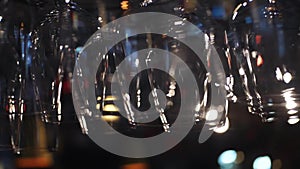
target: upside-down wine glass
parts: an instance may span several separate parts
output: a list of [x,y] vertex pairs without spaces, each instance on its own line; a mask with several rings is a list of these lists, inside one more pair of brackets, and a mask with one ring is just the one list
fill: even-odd
[[86,41],[94,32],[100,28],[100,22],[97,15],[94,15],[81,8],[75,3],[71,1],[55,0],[54,7],[42,20],[32,32],[32,55],[34,56],[35,70],[37,76],[36,78],[38,82],[37,87],[39,90],[39,94],[38,94],[41,107],[41,116],[46,125],[49,138],[49,148],[55,150],[59,148],[59,127],[61,123],[72,123],[76,124],[78,120],[82,128],[82,132],[85,133],[84,125],[81,122],[81,118],[77,119],[76,115],[72,107],[71,91],[73,71],[75,60],[79,51]]
[[236,91],[239,101],[247,105],[249,112],[260,116],[263,122],[272,122],[277,120],[282,121],[286,121],[290,124],[296,124],[299,120],[298,114],[300,101],[299,94],[299,59],[300,50],[299,35],[300,28],[299,19],[299,2],[293,1],[267,0],[249,0],[238,4],[234,10],[230,22],[230,31],[229,38],[231,49],[237,64],[238,79],[240,79],[244,93]]
[[[188,122],[195,123],[201,121],[206,121],[208,130],[216,130],[225,125],[227,117],[228,103],[224,104],[211,105],[209,100],[211,87],[220,91],[224,89],[228,92],[228,97],[232,92],[229,68],[224,69],[216,60],[222,60],[223,64],[228,66],[227,60],[227,56],[222,47],[219,48],[222,55],[216,57],[214,48],[218,44],[214,42],[215,33],[209,30],[213,25],[209,24],[204,9],[197,11],[185,11],[184,4],[180,1],[159,0],[155,1],[133,1],[128,11],[125,11],[124,16],[141,12],[164,12],[178,16],[182,19],[176,20],[165,20],[167,26],[157,25],[162,30],[178,31],[176,38],[151,33],[127,37],[113,48],[108,50],[99,66],[96,78],[96,88],[97,108],[100,114],[93,114],[88,110],[84,113],[86,117],[103,118],[111,122],[117,119],[122,122],[127,121],[135,130],[140,129],[143,131],[148,127],[157,127],[159,132],[171,132],[170,127],[176,118],[180,105],[180,96],[184,95],[185,89],[179,89],[176,81],[169,75],[185,76],[187,69],[191,70],[199,88],[194,91],[193,97],[198,98],[201,102],[190,102],[185,111],[190,112],[194,114],[194,119]],[[203,32],[203,44],[199,44],[199,48],[203,47],[203,53],[208,62],[202,63],[200,60],[187,46],[178,40],[183,36],[191,36],[200,32],[179,32],[186,19],[199,27]],[[161,54],[161,59],[151,59],[157,55],[157,51],[152,50],[148,51],[147,56],[144,60],[139,58],[139,50],[157,48],[178,55],[190,68],[185,67],[171,57],[166,54]],[[114,34],[126,32],[129,34],[135,31],[131,24],[132,30],[119,30],[121,25],[117,25],[113,30],[107,30]],[[150,64],[155,65],[165,64],[164,71],[153,69],[143,69]],[[149,114],[143,113],[152,106],[157,112],[153,114]],[[142,132],[142,136],[154,135],[158,132],[151,132]],[[121,129],[116,126],[120,131],[125,132],[132,131],[121,125]],[[220,38],[225,41],[225,33],[223,32],[216,38]],[[79,68],[78,73],[80,79],[85,76]],[[126,71],[119,71],[121,65],[127,67]],[[83,90],[91,85],[79,84]],[[217,97],[227,98],[221,91]],[[83,51],[81,56],[84,60],[87,55]],[[208,107],[214,107],[216,111],[209,111]],[[95,53],[94,55],[102,56],[102,53]],[[208,66],[209,70],[205,70],[204,64]],[[161,94],[165,96],[165,100],[160,98]],[[90,69],[82,65],[81,69]],[[114,73],[117,74],[116,78],[112,78]],[[225,75],[229,79],[227,83]],[[126,81],[132,78],[131,82]],[[84,92],[78,92],[79,95]],[[155,121],[154,117],[158,117]]]

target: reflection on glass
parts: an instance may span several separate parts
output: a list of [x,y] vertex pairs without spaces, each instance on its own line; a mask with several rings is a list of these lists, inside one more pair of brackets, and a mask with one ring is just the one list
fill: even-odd
[[[63,122],[77,122],[76,116],[72,109],[71,89],[72,75],[76,57],[81,48],[90,36],[99,28],[100,23],[97,16],[94,16],[81,8],[71,1],[56,0],[54,8],[48,13],[31,33],[32,37],[31,40],[32,44],[31,51],[34,58],[34,70],[36,74],[37,83],[36,86],[39,92],[38,97],[40,104],[42,118],[46,125],[49,138],[49,148],[54,150],[58,148],[59,125]],[[82,127],[84,124],[80,123]]]
[[[11,73],[12,74],[13,74],[15,66],[14,56],[18,55],[17,54],[13,47],[8,38],[8,30],[9,26],[8,19],[4,12],[8,10],[8,3],[1,2],[0,5],[0,11],[1,9],[0,16],[0,51],[1,55],[0,70],[0,107],[0,150],[7,150],[12,149],[12,144],[15,140],[13,135],[11,135],[10,120],[6,110],[6,105],[8,97],[7,94],[8,85]],[[10,69],[7,68],[12,68]]]
[[[216,128],[222,128],[221,134],[225,132],[229,129],[228,110],[228,103],[223,105],[222,103],[211,105],[210,101],[211,93],[211,86],[216,91],[221,91],[225,88],[228,93],[228,98],[234,96],[232,92],[233,82],[233,78],[229,71],[229,65],[230,55],[229,51],[223,50],[222,45],[227,45],[225,31],[211,30],[215,25],[208,22],[205,15],[206,10],[199,5],[200,10],[197,11],[197,3],[194,3],[195,6],[189,6],[189,10],[185,11],[188,3],[184,4],[176,1],[143,1],[142,3],[134,1],[129,3],[128,10],[123,7],[125,11],[124,15],[128,15],[133,13],[151,11],[165,12],[182,17],[178,20],[164,20],[167,26],[157,25],[163,31],[172,31],[176,33],[176,38],[172,38],[162,34],[145,34],[133,36],[126,36],[135,31],[133,26],[127,30],[120,30],[120,25],[116,25],[112,30],[106,30],[108,34],[105,40],[111,41],[109,34],[126,34],[125,39],[110,49],[107,49],[107,53],[96,53],[93,55],[102,56],[102,61],[99,66],[95,81],[97,106],[95,107],[99,110],[99,114],[94,114],[88,109],[82,108],[83,120],[82,120],[85,125],[85,118],[101,118],[107,121],[107,117],[114,117],[119,114],[118,124],[129,124],[129,128],[138,129],[142,127],[155,127],[165,132],[173,132],[169,129],[177,116],[180,105],[180,96],[198,98],[200,102],[192,102],[184,106],[189,108],[184,111],[194,113],[194,122],[205,121],[209,130],[213,130]],[[183,32],[182,27],[187,20],[198,26],[205,34],[203,38],[205,40],[204,44],[199,44],[199,48],[203,48],[203,53],[207,59],[207,63],[202,63],[195,53],[177,39],[189,37],[190,39],[200,32]],[[194,91],[194,96],[185,96],[185,89],[179,88],[178,83],[171,75],[182,76],[181,81],[183,81],[187,72],[187,68],[191,70],[197,81],[198,89]],[[142,60],[138,52],[139,50],[157,48],[175,54],[179,57],[189,66],[188,68],[181,64],[166,53],[161,54],[161,59],[154,59],[158,52],[152,49],[147,52]],[[216,64],[220,58],[216,58],[213,53],[216,46],[222,61],[226,67],[226,72],[227,79],[223,73],[224,69],[221,64]],[[160,65],[164,64],[164,71],[153,69],[142,70],[150,65]],[[80,56],[82,60],[87,61],[89,52],[82,51]],[[80,68],[76,72],[79,78],[84,78],[83,72]],[[75,84],[83,87],[82,90],[92,86],[89,84]],[[153,107],[156,111],[151,115],[145,111]],[[83,92],[78,91],[76,98],[86,100],[83,96],[79,97]],[[85,102],[86,105],[81,105],[78,107],[89,107],[88,102]],[[119,67],[125,66],[127,71],[125,71]],[[209,70],[205,70],[204,64],[206,64]],[[89,69],[82,65],[81,69]],[[126,4],[123,0],[121,7]],[[219,97],[226,97],[219,93]],[[133,79],[129,84],[128,79]],[[118,125],[113,125],[118,129]],[[121,130],[126,130],[124,126]],[[118,71],[119,68],[124,71]],[[117,76],[113,77],[116,72]]]
[[[1,55],[2,62],[1,69],[1,120],[8,120],[5,122],[1,122],[1,128],[4,127],[4,129],[10,128],[10,133],[1,139],[6,139],[8,136],[10,140],[10,146],[18,155],[22,152],[26,152],[25,154],[33,156],[46,149],[45,131],[44,126],[41,121],[38,97],[38,91],[36,87],[36,82],[32,56],[30,53],[31,40],[30,42],[31,34],[29,33],[32,29],[34,13],[33,7],[26,3],[11,0],[13,1],[6,1],[0,4],[4,8],[1,12],[0,33]],[[13,12],[17,12],[13,15],[11,13]]]
[[299,37],[299,16],[292,14],[300,8],[291,1],[279,1],[275,0],[269,1],[258,1],[246,1],[237,5],[232,14],[230,25],[230,34],[228,35],[233,55],[237,65],[237,79],[241,82],[244,93],[236,92],[239,97],[239,101],[247,104],[250,113],[258,114],[264,122],[271,122],[279,118],[290,119],[287,117],[291,114],[296,114],[299,109],[299,65],[298,67],[300,50]]

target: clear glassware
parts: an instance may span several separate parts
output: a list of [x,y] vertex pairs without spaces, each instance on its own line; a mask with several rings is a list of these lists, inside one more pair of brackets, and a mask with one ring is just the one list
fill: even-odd
[[[1,49],[3,62],[1,73],[1,119],[8,120],[5,122],[1,122],[1,127],[3,126],[10,129],[8,135],[3,137],[2,139],[9,138],[10,142],[9,146],[15,153],[20,154],[21,152],[29,150],[33,154],[38,151],[46,149],[45,140],[44,126],[41,123],[41,119],[39,109],[39,105],[36,101],[37,95],[35,86],[35,82],[31,56],[29,53],[30,39],[30,35],[29,33],[33,25],[34,10],[30,4],[11,0],[6,2],[6,6],[1,15],[1,19],[0,23],[1,29]],[[15,10],[19,11],[13,15],[11,13],[15,11]],[[27,14],[25,18],[25,13]]]
[[42,20],[31,33],[32,36],[31,41],[32,43],[31,52],[35,60],[33,60],[36,76],[37,81],[36,86],[38,90],[38,98],[40,105],[42,119],[46,125],[47,132],[49,140],[49,149],[56,150],[59,148],[59,127],[62,122],[67,123],[77,123],[78,121],[74,112],[73,108],[71,92],[73,69],[77,55],[86,41],[94,32],[100,28],[100,23],[97,17],[81,8],[75,3],[71,1],[55,0],[54,3],[54,7]]
[[[213,27],[213,23],[207,24],[209,19],[206,15],[204,9],[192,11],[185,11],[184,6],[180,1],[159,0],[155,1],[149,1],[134,1],[129,4],[129,10],[125,11],[124,16],[141,12],[162,12],[172,14],[182,18],[177,21],[172,21],[166,20],[167,27],[160,26],[163,31],[169,28],[174,31],[178,31],[177,38],[180,39],[180,36],[194,36],[191,34],[180,33],[180,27],[186,19],[198,26],[203,32],[203,37],[205,45],[199,43],[199,48],[203,47],[203,53],[207,59],[207,63],[202,63],[198,57],[185,45],[176,39],[161,35],[153,34],[145,34],[128,37],[110,50],[108,50],[99,67],[96,79],[96,87],[97,109],[101,112],[93,114],[90,110],[83,110],[82,113],[86,118],[100,118],[113,117],[118,120],[113,127],[123,132],[127,132],[132,130],[125,127],[119,128],[118,124],[124,124],[126,120],[128,125],[136,131],[147,131],[147,127],[153,127],[158,128],[158,133],[162,131],[167,132],[171,132],[170,127],[176,118],[180,105],[180,97],[185,92],[184,89],[178,89],[177,82],[168,74],[184,75],[187,68],[179,64],[175,60],[169,57],[162,57],[160,60],[150,59],[156,55],[155,51],[149,51],[145,60],[138,59],[138,51],[145,49],[154,48],[165,50],[178,56],[188,65],[197,81],[198,89],[195,90],[193,97],[198,98],[202,102],[192,102],[184,107],[190,107],[184,111],[194,113],[195,117],[191,122],[194,123],[206,121],[208,130],[213,130],[228,124],[228,103],[215,105],[211,105],[210,100],[210,92],[212,87],[220,91],[226,88],[228,94],[232,92],[229,86],[225,76],[231,77],[229,69],[224,70],[222,66],[215,61],[221,58],[215,58],[216,55],[211,53],[215,52],[214,33],[208,29]],[[166,66],[163,71],[151,69],[143,70],[149,64],[158,65],[164,63]],[[116,25],[115,29],[109,31],[112,33],[134,32],[134,28],[131,30],[119,30],[120,25]],[[222,52],[222,58],[224,65],[228,65],[225,53],[221,46],[218,52]],[[156,113],[151,114],[142,113],[152,106],[156,109]],[[92,86],[83,84],[79,84],[81,91]],[[217,37],[225,41],[225,32],[223,32]],[[85,76],[80,69],[76,71],[80,78]],[[126,71],[117,71],[122,66],[127,67]],[[159,95],[166,95],[165,100],[160,100]],[[87,57],[85,51],[80,54],[84,59]],[[210,65],[209,70],[205,70],[204,64]],[[209,111],[209,107],[213,107],[217,109],[216,111]],[[227,98],[221,91],[219,97]],[[90,70],[82,64],[81,69],[85,69]],[[80,94],[85,93],[79,91],[77,99],[80,98]],[[126,82],[128,78],[133,79],[130,83]],[[112,78],[114,73],[117,73],[117,78]],[[102,53],[95,53],[95,55],[102,56]],[[105,35],[108,37],[104,40],[109,40],[109,35]],[[212,113],[218,117],[211,117]],[[88,104],[81,107],[89,107]],[[158,134],[152,130],[152,134]],[[85,96],[81,97],[85,101]],[[155,121],[154,117],[158,117]]]
[[[197,19],[191,19],[191,22],[198,26],[205,34],[205,53],[207,60],[207,66],[211,68],[207,71],[216,72],[224,72],[226,77],[219,76],[218,73],[214,74],[213,81],[210,82],[210,86],[215,88],[217,90],[226,90],[226,100],[223,111],[219,113],[221,120],[217,123],[215,122],[211,123],[214,132],[219,133],[224,133],[228,130],[230,126],[229,111],[229,103],[236,103],[236,97],[233,91],[234,89],[234,78],[232,72],[232,57],[229,49],[230,49],[227,36],[228,29],[228,25],[227,23],[228,17],[225,10],[231,6],[233,2],[213,1],[214,2],[206,1],[192,1],[192,3],[189,1],[185,1],[185,9],[188,14],[197,16]],[[204,119],[210,114],[206,112],[202,115],[202,119]],[[214,51],[218,54],[216,56],[210,52]],[[221,63],[214,60],[219,59]],[[219,97],[218,94],[213,97]],[[219,107],[221,104],[219,102]]]
[[257,0],[250,1],[239,3],[234,10],[230,22],[230,28],[229,39],[232,53],[237,64],[236,70],[237,80],[241,82],[243,92],[236,91],[239,101],[247,105],[249,112],[260,116],[263,122],[271,122],[278,119],[294,123],[299,121],[298,113],[299,109],[299,57],[300,46],[299,39],[299,3],[292,1],[265,0],[261,1]]
[[12,138],[11,132],[10,121],[9,116],[6,110],[7,97],[8,81],[15,67],[14,57],[16,54],[16,52],[13,47],[8,38],[8,30],[9,26],[7,14],[8,10],[8,3],[6,2],[1,2],[0,5],[0,11],[1,9],[0,16],[0,52],[2,53],[1,57],[0,76],[0,105],[1,103],[0,112],[0,121],[1,119],[0,126],[0,150],[2,151],[12,150],[12,142],[10,141],[14,140],[16,140]]

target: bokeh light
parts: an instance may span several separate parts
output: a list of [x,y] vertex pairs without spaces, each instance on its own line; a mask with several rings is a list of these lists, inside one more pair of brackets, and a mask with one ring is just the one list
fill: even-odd
[[222,152],[218,158],[218,164],[221,166],[225,166],[231,164],[232,164],[236,161],[237,157],[237,152],[234,150],[227,150],[223,152],[223,154]]
[[254,160],[253,165],[253,169],[271,169],[272,164],[271,159],[269,156],[261,156],[259,157],[258,157]]

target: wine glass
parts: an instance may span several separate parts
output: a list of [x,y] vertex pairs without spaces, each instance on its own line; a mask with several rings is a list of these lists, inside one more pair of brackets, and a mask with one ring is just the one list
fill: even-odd
[[41,120],[39,113],[39,105],[36,99],[38,95],[36,94],[35,82],[31,55],[29,54],[30,38],[29,32],[34,24],[34,17],[35,13],[32,6],[27,2],[22,3],[13,0],[11,1],[6,1],[0,6],[5,8],[2,11],[0,19],[1,31],[1,50],[3,62],[1,73],[1,120],[8,120],[5,122],[1,122],[1,127],[10,128],[9,134],[2,139],[9,138],[10,142],[7,147],[10,147],[15,153],[19,154],[24,150],[30,150],[33,155],[38,150],[45,149],[44,126],[40,124]]
[[[153,50],[145,51],[145,49],[150,49],[155,48],[168,51],[175,54],[187,64],[193,73],[198,87],[190,97],[195,97],[196,99],[184,107],[188,107],[185,111],[194,113],[194,119],[188,122],[196,123],[200,121],[206,121],[208,130],[213,130],[228,124],[227,119],[228,104],[219,103],[215,105],[210,104],[211,87],[218,91],[222,90],[228,86],[222,65],[218,64],[215,51],[214,34],[210,29],[213,26],[207,24],[207,18],[202,16],[205,10],[194,12],[185,12],[184,5],[177,1],[161,1],[133,1],[128,11],[125,11],[124,16],[141,12],[163,12],[173,14],[182,18],[178,20],[166,20],[164,25],[156,25],[166,32],[169,29],[178,32],[175,38],[157,34],[148,34],[129,36],[115,46],[106,50],[107,54],[95,53],[93,55],[101,56],[104,55],[99,67],[96,80],[96,88],[97,108],[101,112],[95,114],[88,110],[84,113],[87,117],[102,118],[108,115],[113,116],[122,121],[127,120],[131,127],[135,129],[157,126],[161,128],[163,132],[171,132],[170,127],[176,118],[180,105],[180,96],[184,95],[185,89],[179,89],[178,84],[185,81],[177,82],[169,75],[172,74],[178,76],[187,74],[187,68],[176,60],[168,56],[168,54]],[[203,47],[203,53],[209,62],[203,64],[198,57],[183,43],[177,40],[182,36],[194,36],[191,34],[187,34],[180,32],[186,19],[192,22],[203,30],[203,44],[199,44],[199,48]],[[120,25],[116,25],[115,29],[109,30],[113,34],[118,34],[135,32],[133,25],[127,30],[120,30]],[[150,65],[159,65],[163,63],[165,66],[162,71],[151,69],[143,70]],[[84,78],[79,81],[85,81],[82,69],[90,69],[83,65],[77,70],[78,78]],[[81,91],[77,93],[79,97],[91,85],[79,84]],[[81,54],[81,59],[87,62],[89,51],[84,50]],[[152,106],[156,110],[151,114],[144,112]],[[228,64],[225,54],[221,56],[224,64]],[[217,38],[225,39],[225,31]],[[226,96],[221,91],[218,96],[223,97],[226,101]],[[205,64],[210,65],[209,70],[205,70]],[[154,59],[156,55],[161,55],[161,59]],[[216,111],[210,111],[209,107],[214,107]],[[109,35],[105,35],[107,40],[109,41]],[[225,53],[221,47],[219,52]],[[142,50],[147,53],[138,53]],[[142,55],[147,58],[138,58]],[[129,130],[124,131],[124,127],[120,131],[125,132]],[[112,74],[117,74],[114,79]],[[82,105],[82,107],[88,107],[88,105]],[[133,79],[129,83],[128,79]],[[228,74],[230,70],[226,70]],[[166,97],[158,97],[163,95]]]
[[[13,47],[8,38],[8,19],[6,15],[8,8],[8,3],[5,3],[1,2],[0,7],[1,11],[0,16],[0,52],[2,53],[1,60],[2,60],[0,68],[0,102],[1,106],[0,111],[0,116],[1,120],[0,131],[1,136],[0,137],[1,141],[0,146],[1,151],[4,150],[10,150],[12,149],[11,138],[12,137],[11,132],[9,116],[7,115],[6,106],[7,100],[7,96],[8,80],[12,72],[11,70],[15,67],[14,60],[15,50],[13,50]],[[8,68],[13,68],[11,69]]]
[[[59,127],[62,122],[67,123],[74,123],[78,121],[72,108],[71,89],[72,77],[75,60],[79,51],[86,41],[94,32],[100,28],[100,23],[97,17],[81,8],[75,3],[71,1],[55,0],[54,7],[42,20],[31,33],[32,36],[31,41],[32,43],[31,52],[33,56],[34,70],[36,74],[35,78],[37,82],[36,87],[38,91],[38,99],[40,103],[42,120],[45,122],[49,138],[49,149],[56,150],[59,146]],[[83,127],[82,123],[79,124]]]
[[237,5],[233,12],[230,22],[230,32],[229,36],[231,49],[237,64],[237,80],[241,81],[242,87],[244,93],[236,92],[240,101],[248,106],[249,112],[260,116],[263,122],[272,122],[277,119],[286,120],[291,124],[295,124],[299,120],[298,116],[299,106],[299,67],[297,64],[299,61],[299,18],[298,12],[299,6],[298,2],[286,1],[270,0],[268,1],[245,1]]

